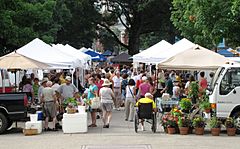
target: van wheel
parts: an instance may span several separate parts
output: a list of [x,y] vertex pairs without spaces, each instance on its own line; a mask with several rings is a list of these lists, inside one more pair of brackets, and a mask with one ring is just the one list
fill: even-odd
[[233,116],[233,117],[236,121],[235,120],[236,124],[237,132],[235,133],[240,134],[240,111],[238,112],[236,112]]
[[0,134],[1,134],[7,129],[8,123],[6,116],[2,113],[0,113]]

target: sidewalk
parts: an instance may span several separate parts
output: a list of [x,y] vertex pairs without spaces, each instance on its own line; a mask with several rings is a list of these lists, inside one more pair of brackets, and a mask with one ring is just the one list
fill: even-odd
[[[100,118],[97,121],[98,128],[89,128],[88,133],[82,134],[65,134],[61,131],[55,132],[44,132],[40,135],[32,136],[25,136],[21,133],[15,133],[0,135],[0,149],[18,149],[20,148],[25,149],[29,148],[40,149],[91,149],[95,149],[100,145],[106,145],[100,149],[107,149],[111,148],[122,149],[127,145],[138,145],[134,148],[144,148],[140,145],[147,145],[145,148],[162,149],[201,149],[209,149],[207,148],[216,149],[225,149],[227,148],[232,149],[236,149],[240,144],[240,136],[232,137],[228,137],[226,133],[222,133],[220,137],[212,137],[209,133],[202,136],[197,136],[194,134],[184,136],[176,135],[170,135],[163,133],[162,129],[158,129],[155,134],[150,130],[150,125],[146,124],[146,131],[137,133],[135,133],[134,128],[134,122],[126,122],[124,116],[124,111],[114,111],[110,128],[102,128],[102,122]],[[117,147],[112,147],[109,145],[123,145],[116,148]],[[94,146],[87,146],[92,145]]]

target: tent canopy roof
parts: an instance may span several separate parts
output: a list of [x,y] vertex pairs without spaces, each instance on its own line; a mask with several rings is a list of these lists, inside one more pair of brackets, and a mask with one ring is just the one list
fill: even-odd
[[133,60],[134,62],[151,63],[157,63],[162,60],[162,57],[164,57],[160,54],[170,48],[172,45],[166,41],[164,40],[161,41],[145,50],[137,54],[133,55]]
[[122,53],[117,56],[111,59],[112,62],[126,63],[132,63],[132,60],[128,59],[132,56],[126,53]]
[[52,47],[41,40],[37,38],[36,38],[24,46],[17,50],[17,53],[21,54],[27,57],[41,62],[46,63],[50,65],[55,68],[63,68],[63,69],[79,67],[81,66],[81,61],[75,58],[74,58],[67,54],[62,52],[57,49]]
[[233,53],[227,50],[221,49],[223,50],[218,50],[218,53],[226,57],[233,57],[235,55]]
[[89,49],[90,50],[83,52],[86,54],[90,55],[93,61],[106,61],[106,59],[103,55],[93,51]]
[[214,70],[218,68],[220,66],[228,62],[232,62],[230,60],[219,54],[205,48],[198,45],[196,45],[182,52],[177,54],[166,60],[158,65],[161,68],[167,69],[194,70]]

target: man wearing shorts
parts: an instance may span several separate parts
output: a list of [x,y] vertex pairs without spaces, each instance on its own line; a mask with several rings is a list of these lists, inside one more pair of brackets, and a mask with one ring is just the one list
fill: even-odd
[[56,106],[55,102],[56,104],[55,91],[50,87],[52,86],[52,82],[51,81],[47,81],[45,89],[44,87],[42,91],[41,101],[43,104],[44,112],[46,117],[45,120],[45,129],[43,130],[47,131],[51,130],[48,126],[48,122],[51,117],[53,120],[53,131],[54,131],[58,130],[55,127],[56,122],[56,118],[57,112]]

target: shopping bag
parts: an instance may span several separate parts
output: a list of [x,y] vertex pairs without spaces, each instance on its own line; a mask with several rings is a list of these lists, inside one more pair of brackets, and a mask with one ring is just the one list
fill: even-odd
[[101,104],[100,102],[100,98],[98,97],[94,97],[93,99],[92,97],[92,101],[91,108],[94,109],[99,109]]

